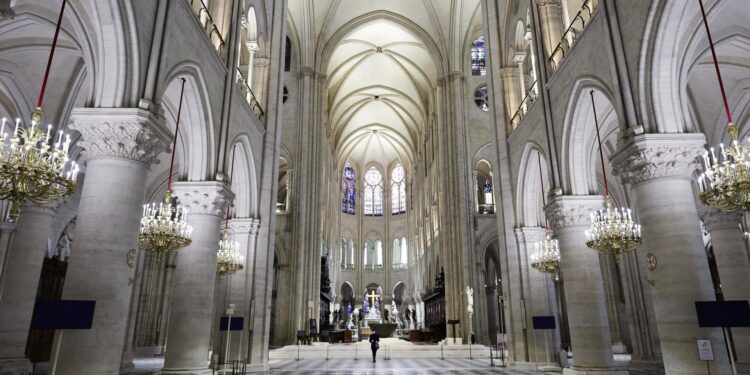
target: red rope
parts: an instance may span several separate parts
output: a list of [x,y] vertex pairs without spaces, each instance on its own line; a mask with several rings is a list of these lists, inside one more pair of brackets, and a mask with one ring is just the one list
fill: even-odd
[[595,120],[596,132],[599,150],[601,164],[603,177],[605,188],[605,196],[609,196],[609,192],[606,172],[602,146],[599,127],[594,99],[594,91],[591,89],[590,93],[592,104],[594,120]]
[[50,72],[53,58],[57,43],[64,11],[67,1],[68,0],[63,0],[62,3],[61,8],[56,26],[56,29],[54,34],[53,41],[48,60],[44,77],[41,88],[37,106],[39,108],[43,107],[42,106]]
[[[544,190],[543,175],[541,161],[541,154],[538,154],[538,162],[540,177],[540,184],[542,192],[542,197],[543,207],[546,206],[545,192]],[[548,221],[545,214],[544,214],[545,218],[545,228],[549,229]]]
[[172,152],[168,180],[168,191],[171,191],[172,178],[176,149],[176,145],[178,134],[180,121],[181,111],[183,101],[185,82],[186,82],[185,78],[181,78],[182,82],[180,98],[178,108],[178,112],[176,122],[176,127],[173,142]]
[[[230,185],[233,180],[233,172],[235,159],[236,151],[237,144],[235,144],[233,148],[232,155],[231,165],[230,170]],[[230,206],[227,210],[226,214],[225,225],[225,229],[229,228],[228,227],[228,223],[230,215]]]
[[705,27],[710,46],[711,53],[717,76],[719,84],[723,102],[726,115],[728,123],[732,123],[732,119],[730,110],[719,66],[718,61],[716,54],[714,45],[707,20],[704,6],[702,0],[699,0],[703,22]]

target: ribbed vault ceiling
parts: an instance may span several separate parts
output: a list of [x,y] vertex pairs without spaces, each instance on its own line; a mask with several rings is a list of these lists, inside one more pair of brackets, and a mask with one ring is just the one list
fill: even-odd
[[432,58],[422,42],[401,26],[386,20],[377,20],[354,30],[341,41],[335,49],[328,65],[328,98],[329,116],[336,149],[341,160],[352,159],[364,166],[373,161],[386,165],[397,158],[405,162],[413,158],[417,143],[426,122],[431,93],[434,92],[437,70]]

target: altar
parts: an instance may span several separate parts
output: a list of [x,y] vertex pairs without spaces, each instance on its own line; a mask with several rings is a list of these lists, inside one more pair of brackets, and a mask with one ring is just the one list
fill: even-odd
[[398,325],[394,323],[372,323],[370,326],[371,330],[375,332],[382,338],[391,337],[396,330]]

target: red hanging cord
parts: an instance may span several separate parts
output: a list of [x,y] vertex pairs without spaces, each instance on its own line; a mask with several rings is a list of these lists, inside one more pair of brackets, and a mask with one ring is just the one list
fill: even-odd
[[[233,173],[236,151],[237,144],[235,144],[233,148],[232,155],[232,157],[230,169],[230,185],[233,180]],[[225,223],[225,229],[228,229],[228,223],[230,215],[230,206],[227,210],[226,214]]]
[[172,151],[168,181],[168,191],[171,191],[172,178],[176,149],[176,145],[178,134],[180,121],[181,111],[183,101],[185,82],[186,82],[185,78],[181,78],[182,82],[180,97],[178,108],[178,112],[176,122],[176,126],[175,133],[173,139]]
[[[541,154],[538,154],[538,162],[540,177],[540,184],[542,192],[542,197],[543,207],[546,206],[546,202],[545,195],[543,179],[543,174],[541,162]],[[549,229],[548,221],[545,214],[545,229]]]
[[592,104],[593,114],[595,122],[597,139],[598,143],[601,164],[603,177],[605,188],[605,196],[609,196],[609,192],[606,172],[602,146],[599,127],[594,99],[594,90],[591,90],[590,93]]
[[50,72],[52,62],[57,43],[64,11],[67,1],[68,0],[63,0],[62,3],[61,8],[56,26],[56,29],[54,34],[53,41],[48,60],[44,77],[41,88],[37,106],[39,108],[43,107],[42,106]]
[[710,46],[711,53],[719,84],[723,102],[726,115],[728,123],[733,123],[730,110],[719,66],[718,61],[716,54],[714,45],[707,20],[704,6],[702,0],[698,0],[700,5],[701,10],[702,18],[706,31]]

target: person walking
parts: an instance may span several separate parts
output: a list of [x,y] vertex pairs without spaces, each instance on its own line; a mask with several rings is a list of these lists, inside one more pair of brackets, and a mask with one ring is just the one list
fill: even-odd
[[369,337],[369,342],[371,343],[371,347],[373,359],[373,362],[376,362],[376,353],[379,348],[379,343],[380,339],[379,335],[375,332],[373,332]]

